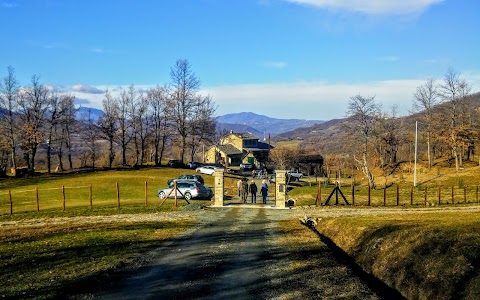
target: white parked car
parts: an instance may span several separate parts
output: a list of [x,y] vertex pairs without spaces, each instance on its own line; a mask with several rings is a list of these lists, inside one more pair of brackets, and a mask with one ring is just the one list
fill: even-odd
[[219,167],[211,166],[201,166],[196,169],[196,172],[203,173],[201,174],[213,175],[215,171],[215,170],[220,169]]
[[253,166],[252,164],[247,162],[248,163],[244,163],[240,164],[240,169],[245,170],[253,170]]

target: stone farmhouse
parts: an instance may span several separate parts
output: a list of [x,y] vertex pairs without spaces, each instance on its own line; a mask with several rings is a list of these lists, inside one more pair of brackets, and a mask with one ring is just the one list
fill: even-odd
[[250,163],[257,168],[262,168],[267,160],[268,160],[269,152],[273,147],[267,143],[259,141],[259,139],[250,133],[235,133],[231,131],[229,134],[221,139],[218,144],[211,147],[205,152],[205,163],[220,163],[226,167],[233,166],[238,166],[242,163]]

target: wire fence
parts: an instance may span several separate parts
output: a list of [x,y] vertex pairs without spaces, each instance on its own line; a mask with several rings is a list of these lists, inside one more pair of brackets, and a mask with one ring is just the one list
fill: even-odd
[[[156,191],[148,191],[148,182],[145,182],[143,187],[139,186],[135,187],[129,186],[122,191],[118,182],[114,187],[107,188],[103,185],[97,188],[93,185],[48,187],[44,188],[0,190],[0,215],[51,210],[60,210],[65,211],[69,208],[80,208],[109,207],[113,208],[133,204],[140,206],[148,207],[152,198],[157,199]],[[313,197],[315,206],[335,205],[358,206],[431,206],[452,205],[479,204],[479,185],[458,187],[454,186],[427,186],[415,187],[407,185],[392,185],[374,189],[365,186],[345,185],[323,187],[321,183],[317,183],[317,190]]]
[[315,199],[315,204],[319,206],[331,204],[342,205],[365,206],[431,206],[467,204],[479,204],[479,185],[458,187],[454,186],[424,186],[416,187],[409,185],[404,185],[394,184],[375,189],[369,187],[352,185],[350,186],[336,186],[332,188],[322,188],[322,184],[317,184],[318,188]]
[[147,208],[149,204],[149,198],[155,197],[157,193],[149,195],[148,184],[146,181],[143,187],[137,187],[133,193],[131,187],[124,189],[128,192],[124,198],[121,198],[121,189],[117,182],[114,189],[105,189],[103,184],[101,188],[95,189],[93,185],[71,186],[65,186],[44,188],[24,189],[12,189],[0,191],[0,215],[37,211],[38,212],[46,210],[59,209],[64,211],[68,208],[72,208],[87,207],[91,208],[96,207],[116,207],[120,208],[122,204],[142,204]]

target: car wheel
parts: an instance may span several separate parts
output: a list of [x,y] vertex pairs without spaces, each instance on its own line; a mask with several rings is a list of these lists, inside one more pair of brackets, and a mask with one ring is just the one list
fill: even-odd
[[158,197],[161,199],[164,199],[166,196],[165,192],[162,191],[158,193]]
[[186,192],[184,195],[185,200],[191,200],[192,196],[189,192]]

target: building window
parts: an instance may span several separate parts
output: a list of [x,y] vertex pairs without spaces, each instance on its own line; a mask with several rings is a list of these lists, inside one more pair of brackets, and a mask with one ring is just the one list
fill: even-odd
[[256,147],[257,143],[257,141],[255,140],[245,140],[243,141],[244,147]]

